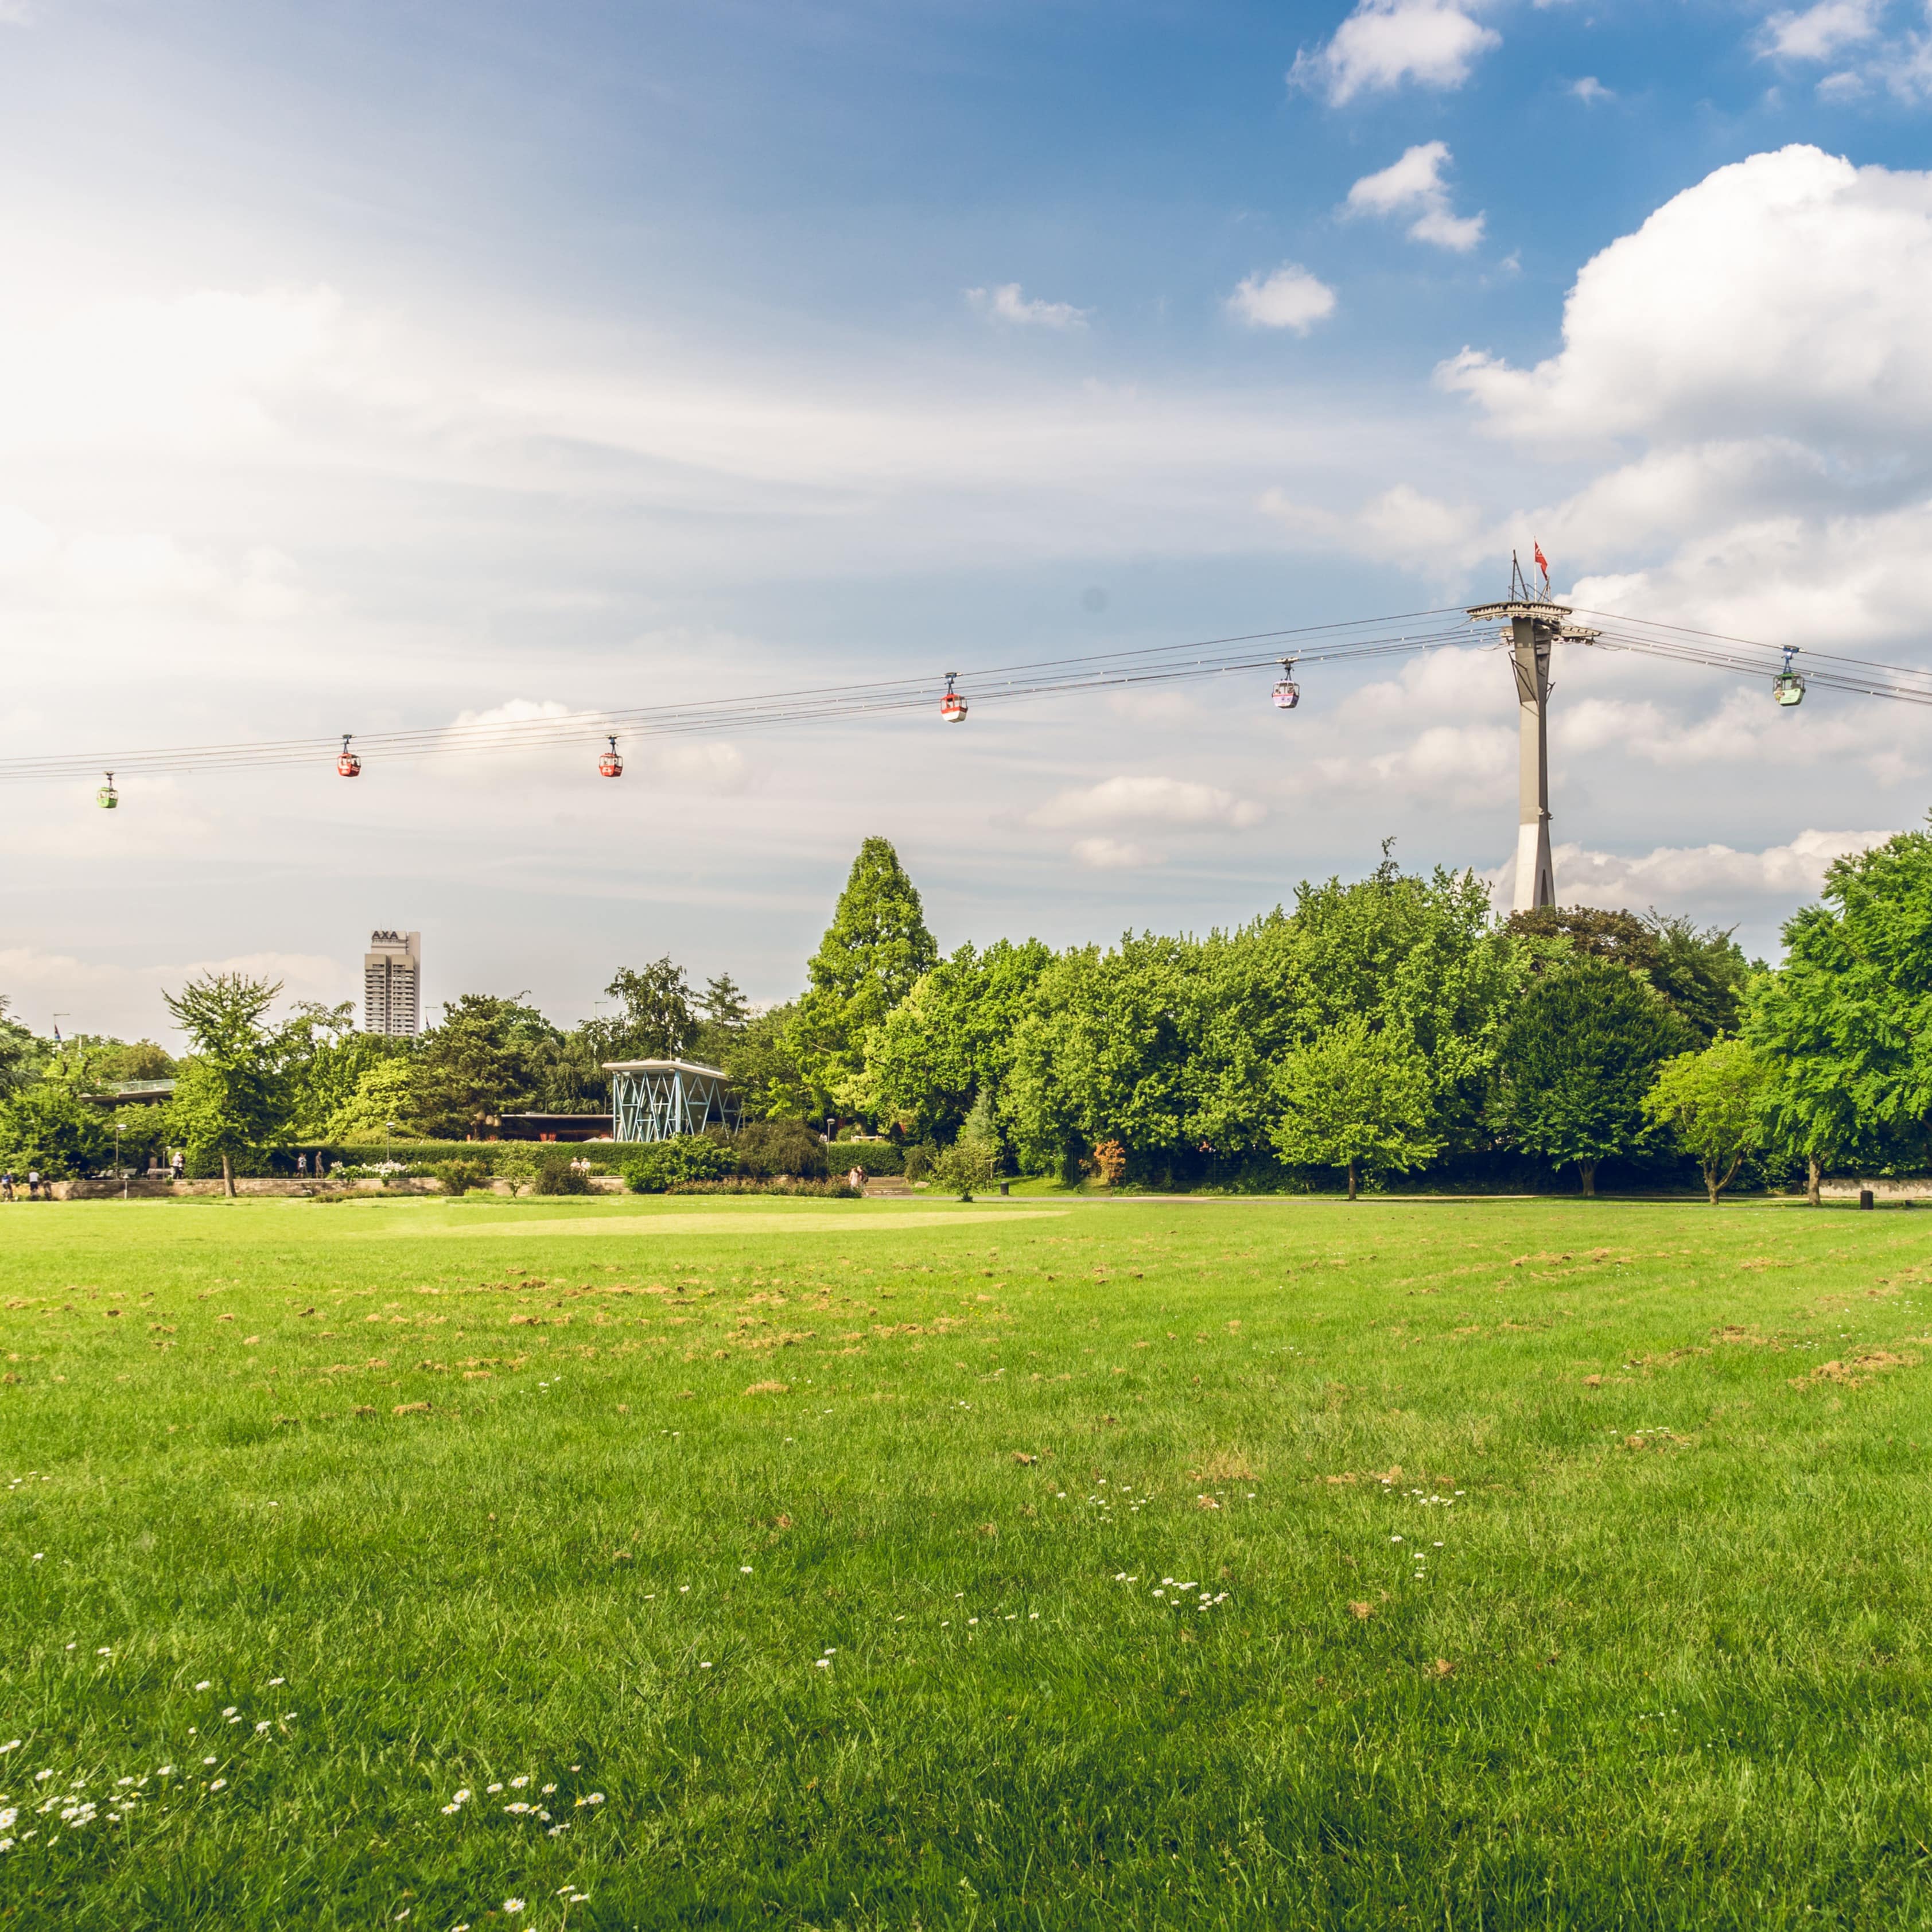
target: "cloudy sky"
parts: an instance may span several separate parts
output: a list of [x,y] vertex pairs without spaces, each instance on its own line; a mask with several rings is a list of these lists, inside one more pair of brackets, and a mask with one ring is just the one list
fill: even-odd
[[[982,664],[1412,610],[1501,592],[1511,550],[1541,539],[1559,589],[1598,608],[1932,666],[1931,28],[1918,8],[1844,0],[1790,11],[1737,0],[1361,0],[1358,6],[1152,0],[708,0],[706,4],[0,0],[0,758],[387,729],[921,674]],[[1514,839],[1514,716],[1508,674],[1493,653],[1451,649],[1387,670],[1310,673],[1292,718],[1268,706],[1266,681],[1027,709],[790,728],[632,748],[622,781],[598,781],[590,747],[399,762],[125,779],[118,812],[95,810],[92,783],[5,784],[0,989],[38,1027],[159,1032],[160,988],[216,962],[273,972],[300,997],[350,997],[371,926],[421,928],[429,998],[524,989],[564,1021],[587,1013],[614,968],[666,952],[770,999],[793,991],[860,838],[891,836],[922,890],[941,945],[1034,932],[1056,943],[1240,922],[1330,872],[1358,876],[1388,836],[1406,862],[1475,867],[1505,887]],[[1834,853],[1922,820],[1932,796],[1924,712],[1817,693],[1796,713],[1716,673],[1597,656],[1558,664],[1554,743],[1558,895],[1732,922],[1762,952]]]

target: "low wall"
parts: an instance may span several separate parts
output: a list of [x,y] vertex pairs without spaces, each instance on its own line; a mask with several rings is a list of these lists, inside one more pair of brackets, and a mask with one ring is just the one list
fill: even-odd
[[1932,1202],[1932,1177],[1922,1176],[1875,1180],[1826,1179],[1820,1184],[1821,1198],[1838,1200],[1856,1200],[1862,1191],[1870,1190],[1877,1204],[1908,1201]]

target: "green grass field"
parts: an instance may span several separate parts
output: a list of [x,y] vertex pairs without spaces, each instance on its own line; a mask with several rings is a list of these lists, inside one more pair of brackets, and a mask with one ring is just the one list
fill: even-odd
[[1540,1203],[506,1202],[108,1203],[0,1209],[5,1361],[0,1526],[0,1925],[124,1932],[137,1928],[1635,1926],[1916,1925],[1932,1922],[1928,1469],[1932,1468],[1932,1220],[1902,1213]]

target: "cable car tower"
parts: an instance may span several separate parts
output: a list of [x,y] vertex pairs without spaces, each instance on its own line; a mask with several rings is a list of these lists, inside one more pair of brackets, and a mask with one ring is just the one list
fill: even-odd
[[1472,621],[1504,622],[1500,640],[1510,647],[1519,704],[1520,736],[1520,826],[1513,910],[1522,911],[1556,904],[1550,834],[1547,718],[1551,650],[1557,641],[1592,644],[1600,633],[1569,622],[1572,610],[1550,597],[1548,568],[1538,546],[1535,556],[1543,578],[1540,592],[1530,585],[1513,553],[1510,596],[1507,600],[1468,608]]

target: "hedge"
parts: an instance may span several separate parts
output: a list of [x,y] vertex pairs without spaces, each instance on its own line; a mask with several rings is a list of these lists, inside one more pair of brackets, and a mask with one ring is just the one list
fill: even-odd
[[842,1174],[856,1166],[869,1177],[897,1176],[904,1172],[905,1149],[891,1142],[838,1141],[826,1149],[828,1164],[833,1174]]

